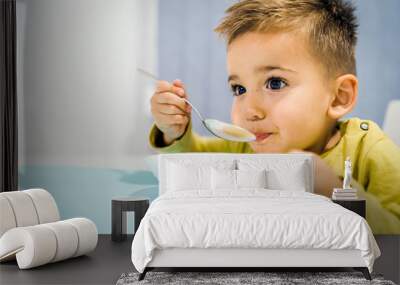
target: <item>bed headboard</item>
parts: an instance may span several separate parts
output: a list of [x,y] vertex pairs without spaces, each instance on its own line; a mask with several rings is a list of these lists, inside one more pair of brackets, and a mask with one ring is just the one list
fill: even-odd
[[160,195],[166,192],[167,188],[166,187],[168,164],[172,162],[179,163],[185,163],[185,165],[202,166],[215,166],[223,164],[230,164],[234,165],[234,169],[240,169],[240,165],[254,167],[254,165],[261,165],[274,168],[279,170],[281,167],[285,172],[285,167],[295,164],[304,163],[304,175],[306,182],[306,192],[314,192],[314,164],[312,154],[303,153],[283,154],[246,154],[224,153],[175,153],[173,154],[162,154],[158,155],[158,168],[159,190]]

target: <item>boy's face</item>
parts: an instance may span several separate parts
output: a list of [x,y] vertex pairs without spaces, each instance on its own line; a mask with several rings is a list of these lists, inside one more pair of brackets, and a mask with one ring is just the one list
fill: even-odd
[[231,114],[232,122],[251,131],[257,135],[257,141],[249,143],[255,152],[286,152],[292,149],[308,150],[318,153],[323,149],[330,133],[330,129],[334,121],[330,120],[327,113],[332,91],[329,82],[324,75],[322,68],[307,50],[307,45],[303,37],[292,33],[262,33],[250,32],[237,37],[228,47],[227,60],[229,79],[229,85],[233,87],[234,97]]

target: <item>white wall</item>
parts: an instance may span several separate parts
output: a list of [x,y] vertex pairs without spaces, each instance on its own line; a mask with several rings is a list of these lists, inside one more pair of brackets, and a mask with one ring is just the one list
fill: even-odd
[[19,151],[20,155],[20,165],[56,164],[113,168],[145,168],[143,157],[150,152],[147,135],[152,120],[149,114],[149,82],[140,77],[135,70],[138,65],[156,73],[157,57],[157,0],[17,0],[18,44]]

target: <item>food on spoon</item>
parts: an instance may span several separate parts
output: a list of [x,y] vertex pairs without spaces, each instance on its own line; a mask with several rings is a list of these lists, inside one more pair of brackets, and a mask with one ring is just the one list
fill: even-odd
[[239,127],[234,126],[230,126],[226,125],[228,126],[223,126],[222,130],[225,134],[230,135],[236,137],[242,138],[246,138],[249,137],[249,132]]

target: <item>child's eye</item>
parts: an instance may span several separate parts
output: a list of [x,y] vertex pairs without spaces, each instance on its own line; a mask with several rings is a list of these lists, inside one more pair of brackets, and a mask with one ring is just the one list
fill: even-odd
[[273,78],[268,79],[266,83],[267,84],[267,88],[273,90],[279,90],[287,86],[287,83],[283,80],[281,78],[277,78],[273,77]]
[[231,88],[233,92],[233,96],[239,96],[245,93],[246,92],[246,88],[240,85],[232,85]]

